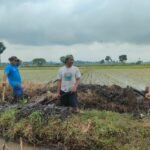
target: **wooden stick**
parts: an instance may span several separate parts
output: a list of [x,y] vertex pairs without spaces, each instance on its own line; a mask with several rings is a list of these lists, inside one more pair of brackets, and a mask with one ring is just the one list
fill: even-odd
[[2,98],[2,102],[6,101],[5,100],[5,96],[6,88],[4,85],[3,89]]
[[2,145],[2,150],[5,150],[5,144]]
[[23,150],[23,141],[21,137],[20,138],[20,150]]

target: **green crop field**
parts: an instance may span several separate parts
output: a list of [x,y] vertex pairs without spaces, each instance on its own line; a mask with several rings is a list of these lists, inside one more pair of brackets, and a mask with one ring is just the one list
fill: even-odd
[[[93,66],[95,65],[87,67],[88,66],[80,67],[80,68],[82,75],[81,83],[86,84],[94,84],[109,85],[116,84],[122,86],[122,87],[131,86],[138,89],[144,89],[150,82],[150,69],[149,65],[135,66],[131,66],[127,65],[123,66],[119,65],[120,66]],[[50,81],[54,81],[56,78],[59,67],[31,67],[29,68],[21,68],[20,70],[23,80],[26,81],[39,82],[46,83]],[[2,81],[3,70],[0,70],[0,77]]]

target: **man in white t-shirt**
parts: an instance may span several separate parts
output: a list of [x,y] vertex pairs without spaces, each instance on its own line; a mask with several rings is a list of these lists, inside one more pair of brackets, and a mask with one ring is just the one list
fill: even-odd
[[72,55],[68,55],[64,57],[61,57],[61,61],[65,64],[64,66],[60,68],[57,76],[58,84],[58,88],[57,93],[61,100],[61,105],[69,107],[72,107],[72,111],[74,112],[78,112],[79,111],[78,108],[77,91],[78,86],[80,83],[81,74],[79,68],[74,66],[73,67],[74,59]]

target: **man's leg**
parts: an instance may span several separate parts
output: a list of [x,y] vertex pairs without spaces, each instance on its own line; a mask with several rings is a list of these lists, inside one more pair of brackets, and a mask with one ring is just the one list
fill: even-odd
[[14,87],[13,88],[14,101],[18,102],[20,100],[23,98],[23,89],[21,85],[17,85]]
[[61,102],[61,106],[65,106],[68,107],[69,105],[69,101],[68,94],[62,91],[61,92],[61,96],[60,100]]
[[72,111],[75,112],[79,112],[78,105],[77,92],[73,93],[70,93],[69,96],[69,103],[72,108]]

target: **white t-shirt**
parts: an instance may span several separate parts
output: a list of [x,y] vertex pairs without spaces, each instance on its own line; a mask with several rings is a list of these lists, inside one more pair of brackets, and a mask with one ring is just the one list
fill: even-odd
[[63,68],[62,66],[59,70],[57,77],[57,79],[62,81],[61,88],[62,91],[67,92],[71,91],[72,88],[76,82],[76,78],[77,79],[81,78],[81,74],[79,68],[74,66],[73,66],[69,68],[68,69],[65,65]]

